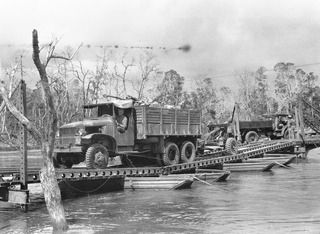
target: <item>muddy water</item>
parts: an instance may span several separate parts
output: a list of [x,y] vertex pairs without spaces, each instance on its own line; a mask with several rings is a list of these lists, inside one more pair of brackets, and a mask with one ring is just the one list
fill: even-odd
[[[308,160],[298,164],[293,164],[291,170],[278,168],[270,172],[233,173],[229,181],[209,186],[197,183],[193,184],[192,189],[177,191],[131,191],[117,192],[100,195],[91,195],[74,200],[65,200],[64,204],[70,229],[67,233],[292,233],[320,233],[320,150],[313,150],[309,155]],[[51,233],[52,231],[45,206],[42,202],[42,197],[36,196],[39,202],[31,206],[31,211],[25,214],[7,205],[1,204],[0,213],[0,233]]]

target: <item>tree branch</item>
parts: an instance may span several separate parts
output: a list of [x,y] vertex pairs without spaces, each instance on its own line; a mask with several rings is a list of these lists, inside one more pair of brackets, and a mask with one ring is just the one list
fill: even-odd
[[[50,56],[48,61],[46,62],[48,63],[50,59],[60,59],[70,61],[72,60],[78,51],[82,46],[82,42],[70,57],[60,56],[62,55],[57,55],[53,54],[54,51],[52,51],[52,53]],[[55,47],[53,47],[53,50],[54,50]]]
[[27,129],[37,142],[38,143],[41,145],[42,143],[42,137],[40,133],[28,119],[21,113],[18,110],[10,101],[4,88],[5,87],[0,87],[0,94],[2,97],[6,106],[11,113],[21,124],[27,128]]

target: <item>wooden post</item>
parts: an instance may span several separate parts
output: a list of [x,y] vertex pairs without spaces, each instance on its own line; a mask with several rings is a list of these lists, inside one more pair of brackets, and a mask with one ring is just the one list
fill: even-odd
[[142,108],[141,106],[142,114],[142,120],[143,132],[144,130],[143,134],[143,138],[146,139],[146,136],[150,134],[149,131],[150,131],[148,127],[147,114],[147,108],[148,107],[144,106]]
[[160,108],[160,133],[162,136],[163,132],[163,108]]
[[191,124],[190,122],[191,120],[191,113],[189,108],[188,113],[188,134],[191,134],[190,128]]
[[295,115],[296,127],[297,133],[295,135],[295,139],[298,139],[299,138],[299,134],[298,134],[300,131],[300,126],[299,122],[301,122],[299,120],[298,109],[299,108],[295,107]]
[[299,108],[298,113],[299,118],[299,122],[300,138],[303,138],[303,139],[300,140],[303,140],[304,139],[305,136],[304,131],[304,121],[302,109],[302,102],[300,97],[298,103]]
[[[21,208],[26,212],[28,211],[28,206],[27,204],[29,199],[28,184],[27,161],[27,132],[26,128],[22,123],[17,120],[18,128],[17,136],[18,140],[20,159],[19,169],[20,183],[20,188],[23,192],[25,196],[25,203],[20,203],[22,204]],[[26,106],[26,86],[25,81],[21,80],[16,88],[12,93],[10,100],[17,110],[25,116],[27,115]]]
[[236,116],[235,124],[236,126],[236,137],[237,141],[241,141],[240,126],[239,116],[239,112],[240,112],[238,103],[234,104],[236,105],[236,114],[235,112]]
[[201,122],[202,118],[202,111],[199,111],[200,115],[199,121],[199,125],[198,134],[201,135],[202,133],[202,120]]
[[177,117],[178,113],[176,108],[175,111],[175,121],[174,130],[174,134],[178,135],[176,134],[178,134],[177,131],[177,124],[178,118]]
[[[27,163],[27,132],[25,126],[19,123],[20,127],[20,134],[19,132],[20,140],[19,144],[20,142],[21,159],[20,170],[20,175],[21,189],[27,190],[28,188],[28,184]],[[19,88],[20,88],[19,92],[20,92],[19,98],[20,103],[19,103],[21,114],[22,112],[24,116],[27,116],[26,105],[26,85],[23,79],[20,83]]]

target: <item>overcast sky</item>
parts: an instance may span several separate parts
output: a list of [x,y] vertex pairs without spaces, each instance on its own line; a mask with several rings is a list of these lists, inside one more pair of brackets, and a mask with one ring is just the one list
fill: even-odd
[[[49,41],[52,36],[62,36],[63,43],[75,46],[82,42],[86,44],[136,46],[154,46],[177,47],[186,44],[190,44],[192,48],[189,53],[174,51],[167,53],[158,53],[164,69],[174,68],[188,79],[192,79],[199,74],[215,77],[224,74],[229,74],[245,68],[255,69],[262,65],[269,68],[281,61],[302,64],[320,62],[319,54],[320,50],[320,1],[303,0],[299,1],[285,0],[142,0],[93,0],[0,0],[0,44],[14,44],[18,47],[31,42],[31,32],[33,28],[38,29],[41,42]],[[320,70],[317,66],[312,66],[305,69]],[[4,50],[0,50],[0,58],[4,56]],[[228,78],[218,78],[222,82]]]

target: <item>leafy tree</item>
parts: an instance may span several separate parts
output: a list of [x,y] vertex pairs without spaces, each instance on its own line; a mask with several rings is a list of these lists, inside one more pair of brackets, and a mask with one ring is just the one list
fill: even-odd
[[216,117],[219,123],[221,122],[225,122],[229,120],[232,113],[233,107],[235,103],[232,91],[229,87],[223,86],[218,90],[217,95],[218,101],[216,107]]
[[182,97],[181,108],[186,109],[190,109],[194,108],[194,106],[192,100],[192,93],[186,92],[188,91],[183,91],[182,93]]
[[256,72],[245,71],[238,75],[240,80],[238,94],[238,98],[240,106],[240,118],[250,120],[256,119],[260,119],[263,114],[273,112],[276,105],[276,102],[270,93],[269,85],[267,79],[267,75],[265,74],[266,70],[264,67],[259,67]]
[[297,98],[301,97],[313,103],[313,99],[318,95],[317,91],[319,87],[316,84],[318,77],[313,72],[307,73],[301,69],[295,69],[295,68],[293,63],[284,63],[282,62],[275,65],[274,69],[277,73],[275,84],[275,92],[277,95],[278,107],[279,105],[278,111],[285,111],[289,113],[293,113],[293,109],[297,104]]
[[298,83],[296,78],[295,75],[294,65],[293,63],[289,63],[279,62],[281,63],[277,63],[274,67],[274,71],[277,73],[275,83],[275,92],[277,100],[278,106],[278,112],[285,112],[289,113],[292,109],[292,105],[295,100],[298,87]]
[[239,101],[240,111],[240,119],[243,119],[248,120],[252,119],[256,116],[255,111],[256,107],[260,104],[257,101],[257,96],[255,80],[255,72],[245,71],[238,75],[239,79],[239,85],[238,96],[237,100]]
[[210,121],[215,120],[216,118],[216,106],[218,102],[218,99],[216,94],[216,90],[213,86],[212,79],[210,78],[206,78],[197,82],[197,87],[195,92],[191,92],[191,101],[193,108],[198,109],[202,111],[202,120],[205,125]]
[[174,105],[174,106],[181,105],[182,103],[183,91],[182,93],[184,81],[184,77],[179,75],[175,70],[170,70],[166,72],[162,81],[157,87],[158,92],[160,93],[156,99],[155,100],[161,104]]
[[296,74],[297,77],[299,81],[300,92],[303,98],[304,98],[312,103],[315,96],[319,95],[319,93],[317,91],[319,87],[316,84],[318,80],[318,76],[313,73],[314,72],[306,73],[301,69],[297,69]]
[[268,112],[268,103],[272,102],[272,101],[268,96],[267,94],[268,90],[267,76],[265,74],[266,68],[262,67],[260,67],[255,73],[254,77],[255,79],[255,87],[253,96],[256,98],[254,107],[255,105],[254,113],[256,116],[260,116]]

